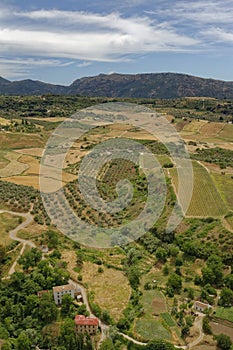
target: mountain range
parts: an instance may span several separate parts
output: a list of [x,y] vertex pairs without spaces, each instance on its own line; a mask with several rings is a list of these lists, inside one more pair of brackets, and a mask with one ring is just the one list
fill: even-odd
[[70,86],[55,85],[33,80],[10,81],[0,77],[0,94],[9,95],[34,95],[55,94],[91,96],[102,96],[114,98],[122,97],[139,98],[168,98],[191,97],[197,97],[201,96],[205,97],[224,98],[233,99],[233,82],[229,82],[218,80],[202,78],[185,74],[175,73],[160,73],[138,74],[120,74],[114,73],[112,74],[102,74],[91,77],[86,77],[75,80]]

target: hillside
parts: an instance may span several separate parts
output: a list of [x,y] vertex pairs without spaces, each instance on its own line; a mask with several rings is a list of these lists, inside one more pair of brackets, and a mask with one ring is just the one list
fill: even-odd
[[117,97],[146,98],[178,98],[187,96],[194,97],[201,96],[233,99],[233,82],[228,82],[211,79],[207,79],[183,74],[173,73],[162,73],[140,74],[133,75],[125,74],[118,74],[114,73],[109,75],[103,74],[92,77],[85,77],[74,81],[70,86],[66,86],[47,84],[39,81],[27,80],[11,82],[0,77],[0,94],[23,95],[61,94],[74,95],[96,96]]

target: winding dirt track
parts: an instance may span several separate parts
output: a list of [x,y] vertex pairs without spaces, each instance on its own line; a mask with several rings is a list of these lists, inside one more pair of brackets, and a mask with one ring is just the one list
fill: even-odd
[[21,213],[10,211],[4,210],[0,210],[0,214],[3,213],[7,213],[12,215],[19,216],[25,219],[25,220],[14,229],[9,232],[9,235],[11,239],[19,242],[22,243],[22,247],[18,256],[16,260],[15,260],[8,273],[8,277],[14,273],[17,263],[18,260],[22,255],[25,249],[26,245],[28,245],[31,247],[36,247],[36,246],[31,240],[27,240],[17,237],[17,232],[22,229],[29,225],[33,220],[33,216],[29,213]]

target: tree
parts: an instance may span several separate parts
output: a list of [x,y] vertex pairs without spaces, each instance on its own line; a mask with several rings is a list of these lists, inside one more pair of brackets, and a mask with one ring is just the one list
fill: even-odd
[[49,240],[48,246],[50,249],[55,248],[57,248],[59,242],[58,237],[56,233],[57,232],[55,232],[51,230],[47,231],[48,240]]
[[171,244],[169,247],[169,252],[172,257],[177,257],[177,256],[179,253],[180,249],[176,246]]
[[202,328],[204,333],[207,334],[212,334],[212,330],[210,325],[209,323],[209,319],[206,315],[203,319],[203,321]]
[[186,338],[190,333],[190,326],[186,324],[182,327],[181,332],[181,334],[182,338]]
[[68,316],[74,311],[73,300],[70,294],[65,294],[62,298],[61,314],[64,316],[64,315]]
[[43,294],[39,302],[38,315],[39,319],[43,322],[47,324],[52,322],[56,320],[58,315],[58,311],[56,306],[54,302],[50,293],[46,293],[48,294]]
[[42,256],[42,252],[36,248],[32,248],[30,251],[26,251],[23,256],[20,257],[19,262],[23,267],[24,270],[28,270],[30,266],[31,267],[35,267],[40,260],[41,260]]
[[167,264],[165,264],[163,268],[163,273],[166,277],[169,273],[170,269],[169,270],[169,265]]
[[131,286],[133,289],[137,289],[139,285],[140,281],[140,273],[136,267],[134,266],[133,266],[129,268],[127,274],[128,274],[128,278]]
[[2,245],[0,245],[0,264],[4,261],[6,254],[6,248]]
[[154,340],[156,341],[152,341],[148,343],[145,347],[142,347],[146,350],[174,350],[175,348],[172,344],[165,342],[167,341],[161,340]]
[[177,275],[176,273],[172,273],[169,277],[168,280],[167,285],[173,289],[177,292],[181,292],[180,291],[182,287],[182,280],[181,276]]
[[187,289],[188,298],[191,300],[195,299],[194,298],[195,293],[194,295],[194,289],[190,287],[190,288]]
[[110,315],[108,311],[107,310],[103,310],[102,313],[101,317],[104,322],[108,324],[110,324],[112,320]]
[[122,318],[124,317],[120,318],[117,324],[117,326],[120,331],[124,331],[129,329],[130,327],[130,323],[127,317]]
[[232,290],[233,290],[233,274],[228,274],[225,279],[225,282],[226,286]]
[[167,253],[167,252],[164,248],[160,247],[156,250],[156,254],[155,254],[157,259],[162,262],[165,262],[168,254]]
[[104,340],[101,344],[99,349],[102,350],[114,350],[114,346],[112,340],[108,338],[109,339]]
[[25,331],[23,331],[23,333],[22,331],[17,339],[16,346],[16,348],[18,350],[30,350],[32,345],[33,345]]
[[208,284],[208,283],[212,285],[221,286],[223,279],[223,266],[222,259],[218,256],[214,254],[211,254],[207,260],[207,267],[202,270],[204,284]]
[[4,342],[1,346],[1,350],[12,350],[12,347],[9,341]]
[[227,288],[223,288],[221,291],[220,295],[219,304],[220,305],[225,307],[229,307],[233,305],[233,291],[231,289]]
[[217,345],[220,349],[225,350],[230,350],[231,348],[232,342],[230,338],[230,337],[224,334],[220,334],[216,336],[217,341]]

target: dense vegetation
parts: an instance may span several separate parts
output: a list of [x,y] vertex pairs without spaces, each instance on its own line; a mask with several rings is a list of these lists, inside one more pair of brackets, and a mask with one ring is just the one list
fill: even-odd
[[[0,117],[11,119],[20,118],[25,118],[31,122],[33,122],[33,118],[39,117],[43,118],[54,117],[69,117],[78,110],[92,106],[99,103],[114,102],[129,102],[141,104],[147,107],[154,109],[159,112],[171,114],[176,118],[199,119],[205,119],[211,121],[233,121],[233,107],[232,100],[204,99],[191,99],[187,98],[171,99],[165,99],[151,98],[147,99],[121,98],[91,97],[69,96],[43,95],[45,96],[0,96]],[[37,120],[37,124],[39,124],[46,127],[46,124]]]
[[220,148],[221,147],[214,147],[216,148],[206,149],[196,149],[195,153],[192,156],[192,158],[210,163],[213,163],[218,165],[223,169],[227,167],[227,166],[232,167],[233,167],[233,151]]

